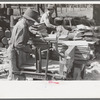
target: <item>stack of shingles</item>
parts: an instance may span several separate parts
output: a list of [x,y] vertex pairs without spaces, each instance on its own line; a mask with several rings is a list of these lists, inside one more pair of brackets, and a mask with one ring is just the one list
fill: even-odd
[[74,62],[74,66],[73,79],[78,80],[83,79],[84,78],[83,74],[85,66],[84,68],[84,64],[86,64],[90,57],[89,54],[89,47],[86,45],[82,46],[77,46],[75,50],[74,60],[75,58]]
[[6,48],[0,48],[0,78],[6,76],[4,75],[8,75],[9,63],[8,55],[7,52]]
[[11,34],[11,33],[8,29],[4,32],[2,31],[2,27],[0,30],[0,47],[3,47],[8,48],[8,41],[10,40]]
[[83,63],[89,59],[90,51],[90,49],[88,45],[84,46],[86,45],[82,46],[77,46],[75,50],[75,62],[80,63],[80,64]]
[[[75,60],[79,61],[82,60],[80,61],[85,61],[89,59],[88,57],[89,53],[90,50],[88,49],[90,49],[88,45],[83,45],[85,46],[77,46],[75,52]],[[93,37],[93,33],[89,31],[90,32],[86,32],[86,30],[84,30],[81,36],[79,33],[81,33],[80,31],[76,36],[77,38],[79,34],[79,38],[80,36],[83,37],[84,40],[89,40],[88,39],[89,36],[89,39]],[[82,27],[82,28],[86,26],[81,25],[78,27]],[[86,38],[87,36],[87,39]]]
[[4,34],[2,28],[0,26],[0,47],[3,47],[3,43],[1,41],[4,36]]
[[91,41],[92,41],[94,37],[93,36],[93,32],[89,31],[87,32],[85,32],[84,35],[84,40]]

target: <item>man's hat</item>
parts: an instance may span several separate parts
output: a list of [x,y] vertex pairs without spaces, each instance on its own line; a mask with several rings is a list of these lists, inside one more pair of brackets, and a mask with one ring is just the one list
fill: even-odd
[[39,14],[37,11],[33,10],[30,8],[28,8],[23,15],[23,17],[24,17],[29,20],[36,21],[37,23]]
[[49,10],[54,9],[56,7],[52,4],[49,4],[47,8]]

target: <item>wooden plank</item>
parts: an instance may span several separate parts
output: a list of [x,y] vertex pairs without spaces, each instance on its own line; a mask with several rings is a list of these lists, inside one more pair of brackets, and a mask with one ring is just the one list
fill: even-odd
[[35,66],[31,64],[26,64],[24,65],[23,65],[19,68],[22,70],[27,70],[36,71],[36,66]]
[[75,49],[75,53],[76,55],[78,54],[82,55],[80,54],[89,54],[89,51],[76,51]]
[[36,47],[35,51],[35,55],[36,59],[35,58],[36,64],[36,70],[38,73],[38,61],[37,63],[38,59],[38,49]]
[[[57,38],[56,34],[49,34],[49,36],[44,38],[46,41],[55,41],[56,43],[56,36]],[[67,35],[61,35],[60,37],[59,35],[59,40],[66,40],[64,41],[68,40]]]
[[[26,71],[21,71],[21,74],[25,74],[26,78],[28,76],[29,77],[33,77],[31,78],[35,79],[45,80],[45,73],[39,73]],[[53,75],[52,74],[48,74],[47,72],[47,77],[53,77]]]
[[77,60],[88,60],[89,59],[88,55],[76,55],[78,56],[75,55],[74,59]]
[[70,57],[74,60],[74,55],[76,46],[68,46],[68,48],[65,52],[65,56],[69,56]]
[[62,45],[63,44],[70,46],[88,46],[88,42],[81,40],[83,41],[62,41]]
[[72,68],[73,64],[75,57],[74,59],[75,53],[75,48],[77,47],[73,46],[68,46],[70,47],[66,50],[65,55],[69,54],[67,55],[71,58],[69,60],[68,58],[67,66],[69,72],[71,68]]
[[49,55],[49,49],[48,47],[47,54],[47,60],[46,65],[45,76],[45,81],[47,79],[47,75],[48,67]]
[[75,53],[75,60],[80,60],[78,61],[82,60],[85,61],[83,60],[88,60],[89,58],[90,49],[89,46],[83,46],[85,45],[81,46],[76,46]]
[[76,46],[76,50],[84,50],[82,49],[87,50],[89,49],[89,46],[83,46],[85,45],[81,46]]
[[72,68],[74,60],[75,46],[69,46],[67,50],[66,49],[64,56],[65,54],[65,58],[60,58],[60,71],[59,69],[60,75],[63,75],[64,67],[65,65],[67,69],[66,72],[69,71],[70,71],[71,67]]
[[38,72],[41,72],[42,63],[41,59],[42,61],[41,56],[41,49],[39,47],[38,51],[39,59],[37,62],[38,62],[38,67],[37,65],[38,69]]

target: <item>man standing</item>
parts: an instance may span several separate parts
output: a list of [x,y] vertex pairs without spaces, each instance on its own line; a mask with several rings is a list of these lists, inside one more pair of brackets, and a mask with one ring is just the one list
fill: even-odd
[[[34,53],[34,50],[35,48],[32,49],[27,43],[30,37],[29,27],[32,25],[35,25],[33,24],[38,23],[38,19],[39,15],[38,12],[35,11],[30,8],[28,8],[23,15],[23,16],[16,24],[13,29],[11,39],[9,45],[8,51],[10,60],[10,66],[8,78],[10,80],[16,79],[16,75],[13,75],[14,70],[15,71],[19,71],[20,67],[23,63],[22,52],[30,53]],[[36,34],[36,32],[35,30],[33,34]]]
[[53,30],[56,30],[56,25],[55,27],[54,22],[52,16],[52,15],[54,11],[54,5],[49,4],[47,8],[47,12],[44,13],[41,18],[40,23],[45,23],[47,27],[47,31],[49,35]]

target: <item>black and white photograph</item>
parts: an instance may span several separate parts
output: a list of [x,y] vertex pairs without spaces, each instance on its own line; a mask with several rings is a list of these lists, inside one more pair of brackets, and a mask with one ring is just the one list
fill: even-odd
[[10,4],[2,3],[4,4],[0,4],[0,80],[4,81],[5,80],[11,81],[15,80],[17,81],[22,80],[27,81],[48,80],[46,81],[57,80],[67,81],[74,80],[100,80],[100,4],[63,4],[65,3],[59,4],[54,3],[56,4],[31,3],[19,4],[15,3],[13,4],[8,3]]
[[0,2],[0,91],[0,98],[100,98],[100,66],[100,2],[86,1],[82,2],[78,1],[62,1],[56,2],[58,1],[40,2],[41,1],[35,2],[30,1],[24,2],[26,1],[21,2],[16,0],[15,2]]

